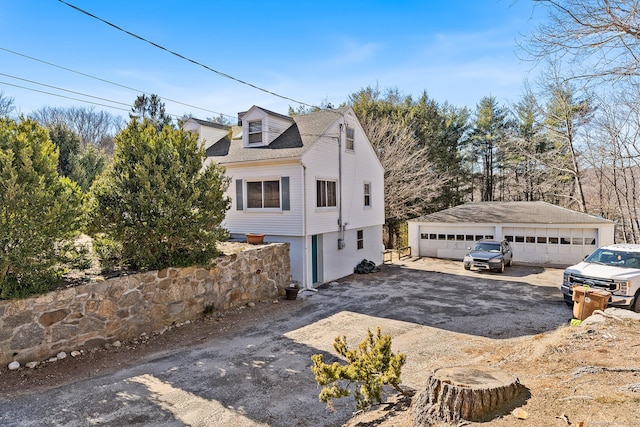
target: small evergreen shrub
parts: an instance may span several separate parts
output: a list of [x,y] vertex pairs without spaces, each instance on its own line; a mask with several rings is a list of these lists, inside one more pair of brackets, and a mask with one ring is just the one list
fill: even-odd
[[403,354],[395,355],[391,349],[391,336],[382,334],[379,326],[375,336],[368,328],[367,332],[368,336],[360,343],[356,349],[348,350],[346,336],[336,337],[333,346],[337,353],[346,359],[347,363],[343,365],[338,362],[330,364],[324,363],[322,354],[317,354],[312,356],[313,365],[311,369],[319,386],[323,387],[319,395],[319,400],[325,403],[330,409],[332,399],[350,396],[353,384],[353,393],[358,409],[365,409],[376,403],[381,403],[382,386],[390,385],[404,395],[408,394],[400,388],[401,369],[407,357]]

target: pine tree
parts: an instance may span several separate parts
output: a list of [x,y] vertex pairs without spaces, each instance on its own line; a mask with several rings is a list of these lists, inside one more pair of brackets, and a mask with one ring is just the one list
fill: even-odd
[[129,125],[115,137],[116,150],[112,161],[104,173],[93,186],[95,208],[92,223],[94,232],[103,232],[122,245],[123,257],[131,268],[158,269],[170,266],[183,266],[205,263],[217,255],[216,242],[224,238],[226,232],[220,225],[231,201],[223,194],[230,183],[222,168],[212,163],[203,168],[204,148],[198,144],[197,135],[165,125],[159,132],[151,121],[145,120],[141,122],[134,118]]

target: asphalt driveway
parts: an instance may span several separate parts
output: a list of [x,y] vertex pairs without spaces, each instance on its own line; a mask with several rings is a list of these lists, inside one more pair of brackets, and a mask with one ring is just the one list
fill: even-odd
[[416,389],[423,387],[429,371],[457,360],[465,361],[491,349],[494,344],[520,339],[555,329],[571,317],[571,310],[564,304],[559,288],[563,270],[520,266],[508,267],[504,274],[465,271],[460,262],[422,259],[385,265],[381,272],[368,275],[355,275],[321,287],[316,293],[302,292],[296,301],[282,301],[293,306],[291,311],[195,347],[157,355],[143,364],[34,395],[0,399],[0,426],[13,426],[341,426],[355,411],[352,398],[336,400],[334,412],[329,412],[317,397],[319,391],[310,371],[312,354],[323,353],[331,359],[333,337],[346,335],[353,344],[362,341],[368,328],[382,327],[382,332],[393,336],[393,351],[407,353],[407,363],[403,371],[403,384]]

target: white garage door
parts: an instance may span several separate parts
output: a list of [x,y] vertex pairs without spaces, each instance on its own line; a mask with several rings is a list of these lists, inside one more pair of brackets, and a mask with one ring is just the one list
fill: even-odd
[[495,227],[489,226],[482,227],[478,226],[470,226],[466,227],[462,226],[432,226],[424,225],[419,227],[420,233],[419,256],[454,259],[458,259],[462,260],[467,250],[474,242],[483,238],[490,239],[494,238]]
[[597,236],[597,229],[591,228],[582,228],[524,227],[520,228],[510,227],[504,227],[503,232],[504,238],[510,242],[513,248],[515,262],[521,261],[526,263],[567,265],[576,263],[592,252],[598,247]]

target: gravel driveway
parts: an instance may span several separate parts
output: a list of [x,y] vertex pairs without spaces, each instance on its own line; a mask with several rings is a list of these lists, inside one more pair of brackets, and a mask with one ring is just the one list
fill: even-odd
[[301,292],[297,300],[280,302],[292,305],[292,310],[263,322],[252,324],[224,338],[205,342],[199,346],[156,355],[144,364],[37,394],[1,400],[0,425],[5,426],[186,426],[340,426],[350,418],[355,408],[351,398],[337,400],[331,413],[317,398],[318,390],[310,370],[310,356],[319,352],[331,358],[333,338],[345,334],[354,345],[365,337],[367,328],[381,327],[383,332],[392,336],[394,351],[406,353],[407,359],[402,378],[405,385],[417,389],[423,387],[428,373],[435,368],[469,361],[500,345],[557,328],[571,317],[571,311],[563,302],[559,288],[563,270],[515,265],[506,269],[505,274],[465,271],[460,262],[424,258],[385,265],[380,272],[368,275],[355,275],[322,287],[316,292]]

